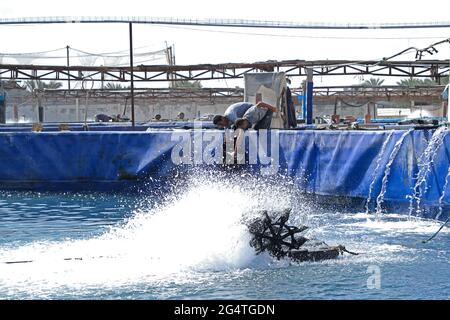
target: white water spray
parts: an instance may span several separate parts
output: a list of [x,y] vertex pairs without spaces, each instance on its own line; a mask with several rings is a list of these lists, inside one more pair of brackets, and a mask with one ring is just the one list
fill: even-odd
[[387,162],[384,174],[382,181],[382,186],[379,195],[377,196],[376,203],[377,203],[376,210],[376,216],[378,217],[383,213],[382,206],[387,188],[388,180],[389,177],[392,164],[396,158],[397,155],[400,150],[402,144],[404,140],[410,133],[413,129],[409,129],[409,130],[403,133],[403,134],[395,144]]
[[[314,203],[309,205],[298,193],[292,192],[292,186],[284,179],[265,183],[256,179],[233,177],[230,182],[215,174],[213,182],[203,181],[188,184],[187,188],[175,188],[176,194],[166,197],[164,202],[155,204],[153,198],[142,201],[152,203],[152,209],[146,209],[149,205],[142,205],[132,218],[99,237],[88,237],[84,240],[63,240],[56,242],[43,242],[20,246],[0,245],[0,262],[19,260],[33,260],[33,263],[6,264],[0,263],[0,297],[17,299],[40,298],[131,298],[139,297],[160,299],[199,296],[194,293],[212,289],[212,297],[220,297],[223,284],[240,289],[241,274],[252,275],[245,280],[252,285],[247,289],[258,294],[258,279],[267,277],[278,287],[283,282],[283,289],[289,291],[285,268],[272,272],[257,270],[263,268],[289,267],[287,261],[276,262],[266,254],[257,255],[248,244],[249,236],[242,218],[255,209],[279,210],[291,206],[300,206],[294,212],[307,213],[313,223],[308,223],[314,236],[331,244],[341,243],[357,252],[366,252],[359,256],[344,256],[339,259],[316,263],[311,266],[307,263],[296,266],[292,270],[302,277],[300,281],[309,281],[302,276],[311,267],[327,272],[336,268],[331,265],[338,265],[338,270],[342,270],[342,266],[355,263],[365,268],[368,264],[414,259],[416,250],[392,242],[392,238],[382,239],[391,229],[399,240],[403,239],[403,232],[418,231],[417,222],[411,220],[397,228],[399,222],[384,221],[380,223],[361,221],[361,225],[352,223],[356,220],[366,220],[344,212],[329,212]],[[436,222],[430,223],[421,232],[435,229]],[[317,281],[317,271],[315,271],[310,281]],[[63,260],[79,257],[83,260]],[[372,228],[377,234],[368,234]]]
[[29,260],[33,263],[10,264],[0,263],[0,287],[7,287],[22,291],[58,288],[66,286],[75,287],[132,285],[136,283],[166,281],[184,282],[189,281],[189,275],[200,271],[210,272],[234,270],[240,270],[250,267],[266,267],[274,262],[268,255],[256,255],[254,249],[249,246],[250,235],[243,219],[261,209],[280,210],[290,206],[291,197],[287,189],[260,183],[253,186],[252,181],[235,181],[231,183],[203,182],[195,182],[184,192],[166,199],[165,203],[149,211],[142,207],[125,225],[115,227],[102,236],[83,240],[39,243],[35,243],[15,248],[0,247],[0,262]]
[[390,131],[387,137],[384,141],[381,148],[376,161],[376,166],[374,171],[372,175],[372,181],[369,187],[368,197],[367,198],[365,207],[366,209],[366,214],[370,213],[369,212],[369,207],[371,199],[371,196],[375,182],[376,182],[376,177],[380,169],[381,165],[381,161],[384,156],[385,151],[388,144],[395,130],[391,130],[393,131]]
[[439,209],[438,213],[436,217],[436,221],[437,219],[438,221],[441,216],[443,211],[443,200],[448,186],[450,174],[450,166],[449,166],[447,174],[445,180],[444,186],[443,186],[441,195],[439,199]]
[[437,152],[442,144],[447,131],[446,127],[442,126],[435,130],[426,148],[419,158],[418,161],[419,173],[418,171],[416,182],[413,188],[412,195],[410,196],[409,211],[409,217],[414,213],[414,202],[416,202],[416,214],[420,216],[421,210],[421,203],[423,195],[427,192],[429,186],[427,184],[427,177],[432,167]]

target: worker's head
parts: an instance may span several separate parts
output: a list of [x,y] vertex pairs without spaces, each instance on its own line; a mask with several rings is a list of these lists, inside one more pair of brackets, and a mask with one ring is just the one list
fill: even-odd
[[184,120],[185,116],[186,115],[182,112],[179,112],[177,116],[177,119],[182,120]]
[[161,119],[161,115],[160,114],[156,114],[154,118],[156,120],[160,120]]
[[220,115],[216,115],[213,119],[213,124],[216,125],[217,128],[222,129],[223,129],[229,126],[229,122],[230,122],[228,118]]
[[238,118],[235,123],[236,129],[242,129],[246,130],[247,129],[251,126],[249,121],[248,120],[243,118]]

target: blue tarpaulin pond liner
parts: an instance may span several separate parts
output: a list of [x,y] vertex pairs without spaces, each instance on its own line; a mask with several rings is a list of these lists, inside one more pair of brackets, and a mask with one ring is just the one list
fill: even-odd
[[[191,121],[166,121],[164,122],[150,122],[137,124],[133,127],[127,122],[120,123],[114,122],[87,122],[87,131],[145,131],[149,128],[159,129],[174,128],[193,128],[200,125],[203,128],[213,128],[214,126],[211,121],[207,122],[199,122],[195,123]],[[14,124],[0,125],[0,132],[30,132],[32,128],[32,123],[20,123],[18,124]],[[55,132],[60,131],[59,128],[60,123],[43,123],[42,132]],[[71,131],[85,131],[85,127],[84,123],[71,123],[67,125]]]
[[[278,134],[279,142],[279,173],[289,176],[301,188],[309,193],[342,197],[368,198],[370,192],[373,204],[383,187],[383,177],[386,176],[384,201],[407,204],[417,182],[417,176],[421,174],[426,181],[415,190],[421,192],[420,201],[425,206],[439,206],[440,198],[444,207],[450,207],[450,190],[444,190],[450,164],[450,142],[449,131],[441,130],[440,141],[430,146],[435,130],[358,131],[336,130],[279,130]],[[183,132],[189,135],[199,134],[197,130],[161,129],[152,131],[99,131],[77,132],[0,132],[0,189],[51,190],[122,190],[152,180],[169,179],[177,166],[171,159],[172,150],[178,143],[173,137],[174,132]],[[430,161],[421,163],[425,150]],[[202,134],[206,132],[219,132],[215,130],[201,130]]]

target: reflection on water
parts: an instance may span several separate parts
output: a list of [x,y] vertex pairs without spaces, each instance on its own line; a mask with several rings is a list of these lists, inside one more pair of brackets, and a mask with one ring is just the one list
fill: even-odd
[[36,240],[58,240],[63,235],[68,238],[80,238],[92,233],[98,234],[105,230],[108,226],[113,225],[131,214],[133,204],[136,200],[122,196],[97,193],[88,194],[17,192],[0,192],[0,244],[12,244],[16,242],[28,242]]

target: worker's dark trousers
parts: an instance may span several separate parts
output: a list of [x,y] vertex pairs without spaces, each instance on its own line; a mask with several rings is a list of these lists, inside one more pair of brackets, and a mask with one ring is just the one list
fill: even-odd
[[267,111],[265,115],[254,127],[255,130],[266,129],[270,129],[273,113],[271,110],[267,109]]

